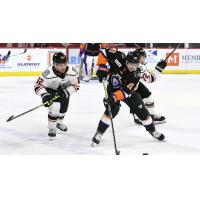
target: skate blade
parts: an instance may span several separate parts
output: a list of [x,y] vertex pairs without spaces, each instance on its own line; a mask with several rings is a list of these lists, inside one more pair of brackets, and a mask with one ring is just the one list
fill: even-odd
[[55,134],[60,135],[67,135],[68,132],[66,131],[59,131]]
[[99,145],[99,144],[92,142],[91,145],[93,147],[95,147]]
[[54,141],[55,139],[55,137],[48,137],[48,141]]

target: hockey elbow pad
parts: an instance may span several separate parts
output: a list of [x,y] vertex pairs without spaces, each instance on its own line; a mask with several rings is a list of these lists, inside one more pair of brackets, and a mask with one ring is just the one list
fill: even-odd
[[123,101],[126,97],[125,93],[121,90],[119,90],[113,93],[115,94],[113,96],[116,101]]

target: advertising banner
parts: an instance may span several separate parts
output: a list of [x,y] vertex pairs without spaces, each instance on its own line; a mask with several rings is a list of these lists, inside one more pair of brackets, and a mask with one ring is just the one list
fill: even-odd
[[66,49],[43,49],[35,48],[33,49],[27,49],[26,53],[24,54],[20,54],[25,49],[11,49],[11,54],[7,61],[3,61],[3,57],[7,55],[9,49],[0,49],[0,75],[36,75],[40,73],[49,66],[52,65],[52,57],[55,52],[62,52],[66,54]]
[[[70,48],[67,50],[64,48],[50,49],[46,48],[40,49],[42,48],[33,48],[27,49],[26,54],[16,55],[21,53],[25,49],[18,48],[14,49],[10,49],[11,54],[10,58],[6,61],[1,60],[8,53],[9,49],[0,49],[0,75],[3,76],[12,75],[16,76],[21,75],[37,75],[41,73],[45,69],[52,64],[52,57],[55,52],[61,52],[66,53],[68,57],[69,63],[77,68],[80,64],[81,61],[79,55],[79,48]],[[178,49],[167,59],[167,66],[163,73],[200,73],[200,49]],[[166,58],[173,49],[145,49],[147,56],[147,69],[154,69],[158,61]],[[122,48],[117,50],[125,52],[123,53],[128,53],[128,51],[135,50],[130,48]]]

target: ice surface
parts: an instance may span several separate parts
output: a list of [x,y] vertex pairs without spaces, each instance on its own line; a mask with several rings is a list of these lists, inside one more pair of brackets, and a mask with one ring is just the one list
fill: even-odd
[[[96,130],[100,118],[104,110],[102,99],[104,95],[102,84],[94,81],[90,83],[81,83],[80,91],[71,97],[69,108],[64,122],[68,125],[68,132],[65,134],[58,134],[56,138],[51,142],[47,136],[47,108],[41,108],[12,121],[8,123],[6,121],[9,116],[19,114],[40,104],[41,100],[39,96],[35,95],[33,88],[36,77],[0,77],[0,154],[50,154],[103,155],[114,155],[112,133],[110,128],[106,133],[100,146],[93,148],[90,146],[91,140]],[[162,75],[156,83],[147,85],[153,93],[155,100],[156,109],[157,113],[166,116],[167,124],[157,125],[157,130],[165,134],[166,138],[166,142],[160,142],[153,139],[143,127],[134,124],[132,115],[130,115],[128,107],[123,102],[120,112],[114,121],[118,148],[121,152],[121,155],[142,155],[142,153],[147,152],[151,155],[171,155],[200,154],[200,95],[199,91],[200,85],[200,75]]]

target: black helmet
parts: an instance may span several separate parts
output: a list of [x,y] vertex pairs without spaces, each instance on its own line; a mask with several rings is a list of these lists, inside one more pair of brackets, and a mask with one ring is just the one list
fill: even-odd
[[55,53],[53,56],[53,64],[60,64],[67,63],[67,58],[65,54],[61,52],[57,52],[59,53]]
[[143,48],[138,48],[133,52],[139,53],[137,54],[141,57],[142,56],[147,57],[147,55]]
[[127,57],[126,55],[125,59],[127,63],[132,63],[139,64],[139,60],[140,58],[138,54],[139,53],[133,52],[135,51],[130,51],[129,53],[128,51]]

